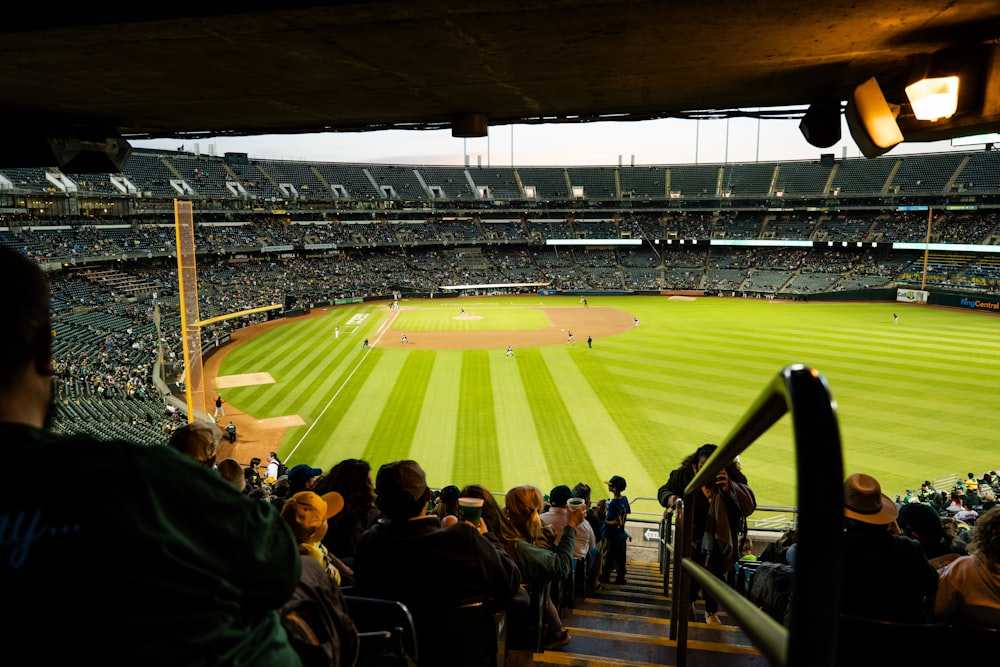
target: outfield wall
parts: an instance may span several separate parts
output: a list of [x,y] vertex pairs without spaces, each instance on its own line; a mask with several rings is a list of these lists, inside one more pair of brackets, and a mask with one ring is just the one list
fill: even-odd
[[[943,290],[930,287],[927,304],[937,306],[959,308],[1000,314],[1000,296],[972,292],[965,292],[953,290]],[[827,292],[802,295],[795,298],[805,301],[853,301],[875,302],[880,301],[893,302],[897,301],[897,288],[886,288],[868,289],[837,292]]]
[[897,291],[895,287],[889,288],[877,288],[854,290],[838,292],[830,292],[814,293],[806,295],[799,295],[797,298],[801,300],[814,301],[865,301],[869,302],[878,301],[896,301]]
[[937,291],[932,289],[928,298],[928,304],[935,305],[960,308],[995,313],[1000,313],[1000,297],[993,295],[985,295],[976,293],[950,292]]

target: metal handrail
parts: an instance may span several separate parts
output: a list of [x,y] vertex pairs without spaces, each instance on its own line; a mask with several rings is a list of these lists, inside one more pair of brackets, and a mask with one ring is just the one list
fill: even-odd
[[675,602],[671,619],[671,638],[677,639],[677,667],[686,666],[689,576],[693,576],[736,620],[743,631],[775,667],[833,667],[836,663],[843,549],[839,534],[842,528],[843,461],[835,405],[824,377],[816,370],[800,364],[783,367],[683,491],[685,499],[715,478],[716,474],[786,414],[791,413],[795,448],[798,497],[798,553],[792,587],[792,605],[787,629],[689,558],[694,524],[683,520],[683,509],[678,514],[673,553]]

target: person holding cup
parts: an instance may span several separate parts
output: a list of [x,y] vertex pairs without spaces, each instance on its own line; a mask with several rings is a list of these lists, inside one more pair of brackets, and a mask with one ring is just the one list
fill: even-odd
[[[555,546],[550,548],[539,513],[543,507],[542,493],[536,486],[522,485],[509,490],[505,497],[504,515],[515,532],[514,539],[505,539],[503,544],[517,564],[525,582],[541,588],[546,584],[565,580],[571,571],[577,531],[581,524],[586,524],[585,510],[582,506],[573,511],[566,510],[566,522]],[[567,644],[572,638],[563,626],[559,612],[550,596],[546,596],[545,618],[546,636],[543,640],[543,648],[550,649]]]
[[377,472],[375,483],[376,503],[386,518],[374,524],[359,538],[355,554],[354,571],[356,592],[360,595],[401,601],[413,611],[475,598],[491,598],[501,609],[522,605],[521,576],[513,560],[480,531],[462,521],[446,521],[427,511],[432,495],[424,471],[415,460],[402,460],[382,465]]
[[[549,496],[550,507],[548,511],[539,515],[540,520],[545,524],[559,531],[567,524],[569,512],[573,510],[585,509],[586,501],[582,498],[572,496],[572,492],[568,485],[558,485],[551,490]],[[596,537],[589,522],[585,521],[577,526],[575,545],[573,552],[574,558],[586,560],[588,554],[596,545]]]
[[457,501],[459,519],[470,523],[478,529],[480,527],[483,510],[484,500],[480,498],[470,497],[459,497]]

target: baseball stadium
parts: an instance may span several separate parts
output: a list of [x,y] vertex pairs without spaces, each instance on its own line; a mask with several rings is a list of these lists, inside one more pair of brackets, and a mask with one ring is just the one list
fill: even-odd
[[[369,202],[379,190],[407,191],[406,183],[496,179],[497,171],[264,161],[234,166],[230,159],[171,152],[136,152],[119,176],[144,192],[175,174],[189,174],[194,187],[219,193],[254,168],[269,184],[327,173],[293,203],[323,212],[226,212],[241,200],[220,198],[218,212],[196,216],[194,232],[204,387],[193,417],[234,424],[237,438],[219,451],[243,464],[276,451],[288,467],[303,463],[326,470],[343,459],[363,459],[374,467],[400,459],[420,460],[435,488],[477,482],[498,493],[527,482],[544,489],[581,482],[600,490],[612,474],[627,478],[636,526],[660,527],[657,491],[673,468],[700,444],[724,442],[774,378],[790,365],[802,364],[822,374],[836,403],[845,470],[870,473],[897,499],[927,479],[943,489],[955,479],[996,469],[995,424],[1000,357],[996,344],[1000,273],[994,252],[998,221],[990,207],[1000,186],[985,179],[997,159],[989,151],[879,159],[873,165],[890,179],[871,193],[861,190],[861,161],[660,167],[650,190],[633,191],[642,207],[601,200],[494,200],[486,211],[474,202],[401,201],[398,213]],[[169,188],[161,185],[159,212],[127,213],[143,200],[92,193],[80,199],[81,210],[116,205],[121,216],[47,219],[35,212],[7,215],[3,241],[47,267],[52,284],[58,395],[57,429],[161,445],[188,415],[178,262]],[[760,505],[752,524],[776,536],[797,520],[796,457],[791,419],[783,419],[740,458]],[[668,191],[710,169],[747,187],[732,191],[735,210],[695,197],[690,208],[676,209]],[[638,188],[638,171],[552,167],[499,170],[511,184],[601,177]],[[800,204],[776,213],[745,172],[778,174],[777,184],[810,177],[817,191],[799,185]],[[978,181],[978,209],[931,206],[947,183]],[[5,170],[7,203],[30,203],[30,181],[43,182],[43,171]],[[321,197],[333,180],[368,184],[347,212]],[[822,184],[833,182],[860,194],[822,212],[805,204],[823,197]],[[916,174],[940,173],[927,196],[916,193]],[[878,193],[889,188],[908,203],[888,207]],[[659,545],[638,531],[636,554]],[[224,398],[223,414],[213,414],[213,397]],[[279,185],[269,195],[289,195]]]
[[[979,656],[1000,647],[1000,455],[996,446],[1000,405],[1000,134],[1000,53],[995,6],[980,0],[810,6],[771,0],[754,7],[599,2],[591,3],[470,3],[290,4],[279,11],[146,8],[113,20],[76,6],[6,29],[0,83],[6,111],[0,133],[0,237],[6,281],[0,429],[15,460],[53,473],[45,494],[18,478],[0,515],[5,580],[19,615],[11,634],[56,665],[73,650],[111,664],[279,667],[345,666],[832,667],[944,661],[958,645]],[[795,119],[815,158],[734,160],[719,161],[695,162],[525,165],[511,164],[452,164],[286,159],[200,149],[208,137],[451,129],[453,139],[486,139],[492,126],[669,119]],[[59,594],[65,642],[55,642],[30,622]],[[894,154],[896,145],[957,140],[949,150]],[[862,156],[833,152],[845,127]],[[173,150],[130,145],[148,138],[177,141]],[[111,489],[98,504],[80,486]]]

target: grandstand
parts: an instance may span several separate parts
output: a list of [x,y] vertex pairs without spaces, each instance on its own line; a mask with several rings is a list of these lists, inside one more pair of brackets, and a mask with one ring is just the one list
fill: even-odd
[[[1000,152],[976,151],[820,162],[592,167],[424,167],[247,159],[248,163],[182,151],[135,150],[120,173],[73,175],[54,169],[0,169],[0,242],[38,260],[52,275],[59,353],[66,358],[118,355],[117,365],[134,369],[158,353],[150,323],[152,294],[165,307],[167,332],[175,326],[169,305],[176,300],[172,207],[174,197],[194,201],[203,287],[200,295],[205,318],[274,303],[306,307],[347,298],[377,298],[394,293],[431,294],[449,284],[542,283],[564,291],[649,293],[664,290],[698,290],[708,293],[758,293],[787,298],[873,298],[872,290],[926,285],[984,296],[1000,293],[999,250]],[[130,372],[105,388],[76,379],[63,385],[64,409],[84,414],[95,399],[114,406],[130,393],[120,384],[144,385],[143,400],[150,400],[148,368],[141,378]],[[124,356],[100,334],[132,330],[137,349]],[[221,338],[251,319],[215,325],[207,335]],[[119,410],[127,423],[146,422],[148,411]],[[112,318],[124,305],[134,310],[130,328]],[[928,249],[927,213],[933,216]]]
[[[545,289],[570,294],[723,294],[798,300],[895,300],[897,287],[930,288],[933,303],[952,307],[965,297],[986,304],[1000,302],[1000,177],[1000,152],[836,161],[831,168],[812,161],[783,164],[567,168],[482,168],[314,163],[251,159],[247,165],[230,164],[224,157],[137,150],[120,173],[82,176],[47,170],[0,169],[0,242],[37,260],[51,275],[57,380],[55,429],[157,445],[185,416],[170,405],[183,379],[172,211],[175,198],[194,202],[199,268],[199,306],[204,319],[278,303],[282,309],[220,321],[202,329],[206,350],[225,344],[238,328],[317,307],[403,295],[435,296],[451,285],[501,285],[507,293]],[[645,573],[635,578],[664,586],[661,573]]]

